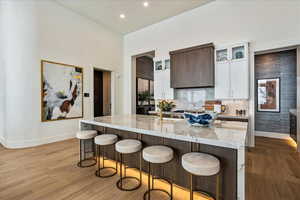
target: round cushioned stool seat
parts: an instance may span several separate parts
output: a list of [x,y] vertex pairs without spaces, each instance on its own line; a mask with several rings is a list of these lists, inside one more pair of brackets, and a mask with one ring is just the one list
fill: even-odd
[[97,131],[95,130],[85,130],[83,131],[79,131],[76,133],[76,137],[79,139],[91,139],[95,137],[96,135],[97,137]]
[[115,143],[118,139],[117,135],[111,134],[105,134],[97,136],[94,139],[95,144],[100,145],[111,145]]
[[217,174],[220,170],[220,161],[215,157],[211,155],[203,153],[196,152],[192,152],[190,153],[184,154],[182,157],[182,165],[185,170],[192,174],[200,176],[211,176]]
[[126,154],[134,153],[140,151],[142,147],[142,143],[138,140],[132,139],[125,139],[123,140],[122,140],[116,143],[115,147],[117,152],[121,153]]
[[166,146],[158,145],[154,145],[156,146],[150,146],[143,149],[143,159],[148,162],[153,163],[164,163],[168,162],[173,159],[173,150],[170,148]]

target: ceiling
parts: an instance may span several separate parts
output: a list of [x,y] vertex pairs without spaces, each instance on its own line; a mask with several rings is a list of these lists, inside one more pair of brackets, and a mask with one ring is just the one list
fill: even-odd
[[[200,6],[213,1],[213,0],[54,0],[63,6],[72,10],[77,13],[94,21],[102,25],[104,25],[120,33],[124,34],[135,31],[142,28],[152,24],[156,23],[165,19],[179,14],[183,12]],[[144,7],[143,4],[146,1],[149,3],[149,7]],[[124,14],[126,17],[123,19],[120,18],[120,14]]]

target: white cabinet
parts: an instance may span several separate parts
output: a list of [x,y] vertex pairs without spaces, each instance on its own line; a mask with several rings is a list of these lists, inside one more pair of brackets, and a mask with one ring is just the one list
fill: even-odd
[[157,62],[161,62],[159,61],[154,62],[154,99],[174,99],[174,90],[175,89],[171,88],[170,81],[170,70],[169,66],[166,66],[165,63],[169,64],[168,63],[168,59],[166,60],[164,60],[162,64],[162,67],[157,67]]
[[221,63],[218,63],[215,68],[215,98],[218,99],[227,99],[230,93],[230,69],[229,62],[227,61],[225,61]]
[[249,99],[249,62],[248,47],[248,43],[244,43],[242,44],[232,45],[227,47],[221,48],[217,48],[215,54],[215,99]]
[[163,84],[163,71],[161,70],[159,71],[154,71],[154,99],[163,99],[164,97],[163,92],[164,94],[163,89],[164,89],[163,86],[164,82]]
[[231,84],[230,82],[231,90],[231,97],[234,99],[248,99],[249,97],[249,71],[248,62],[245,60],[236,60],[238,61],[234,61],[230,62],[230,68],[231,76],[230,74]]

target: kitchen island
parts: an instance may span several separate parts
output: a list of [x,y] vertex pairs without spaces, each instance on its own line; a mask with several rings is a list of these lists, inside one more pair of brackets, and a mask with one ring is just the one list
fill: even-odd
[[[100,134],[107,133],[117,134],[120,139],[133,138],[141,140],[144,146],[163,144],[173,148],[174,152],[174,159],[169,164],[165,165],[164,176],[171,178],[176,185],[187,188],[189,187],[189,177],[181,165],[181,156],[186,153],[193,151],[202,152],[214,155],[220,159],[222,171],[222,200],[245,200],[245,143],[248,127],[248,122],[243,122],[223,121],[220,123],[212,125],[208,127],[195,127],[191,126],[183,119],[164,119],[162,122],[157,116],[135,115],[120,115],[118,116],[110,116],[95,118],[95,120],[80,120],[80,126],[81,130],[86,130],[93,129],[98,130]],[[195,189],[206,191],[215,196],[216,179],[213,177],[195,177],[194,182]],[[128,158],[127,163],[130,167],[137,167],[135,160],[138,158]],[[154,175],[161,175],[162,171],[157,168],[153,168]],[[114,160],[112,148],[107,150],[112,153],[106,156]],[[146,163],[142,163],[142,170],[147,171]]]

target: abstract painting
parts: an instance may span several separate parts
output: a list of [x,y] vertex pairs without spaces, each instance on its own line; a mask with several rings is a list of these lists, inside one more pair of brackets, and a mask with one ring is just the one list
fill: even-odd
[[258,80],[257,85],[257,101],[258,111],[267,112],[280,112],[280,79],[278,78],[273,78],[269,79],[262,79]]
[[42,60],[41,63],[41,104],[42,102],[41,111],[41,118],[42,122],[67,119],[83,118],[83,69],[79,67],[65,64]]

